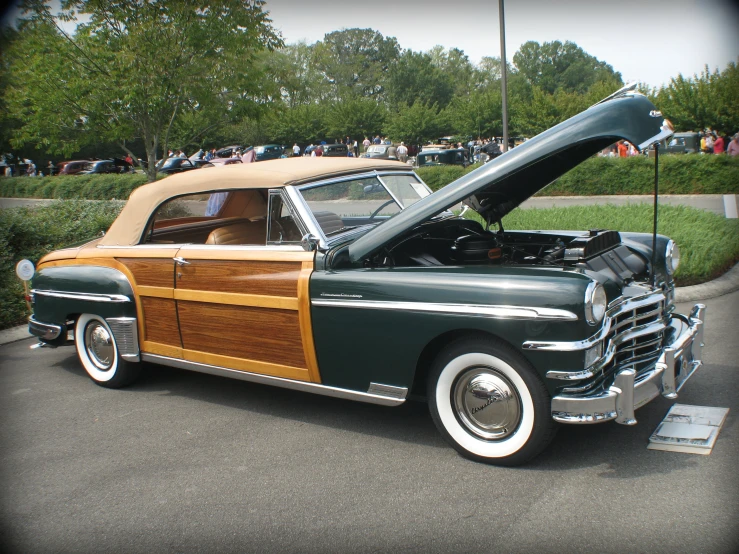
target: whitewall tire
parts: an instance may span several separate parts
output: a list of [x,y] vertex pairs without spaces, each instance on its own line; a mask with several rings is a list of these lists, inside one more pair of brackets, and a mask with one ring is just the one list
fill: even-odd
[[104,318],[91,314],[81,314],[77,320],[74,332],[75,345],[80,362],[90,378],[97,384],[109,388],[118,388],[128,385],[138,377],[140,370],[140,364],[125,361],[121,357],[113,333]]
[[556,431],[556,423],[551,419],[550,408],[551,398],[543,383],[529,363],[518,353],[506,344],[491,338],[468,338],[453,342],[439,354],[432,367],[428,383],[428,398],[431,414],[442,435],[462,454],[474,460],[500,465],[515,465],[524,463],[540,453],[551,441]]

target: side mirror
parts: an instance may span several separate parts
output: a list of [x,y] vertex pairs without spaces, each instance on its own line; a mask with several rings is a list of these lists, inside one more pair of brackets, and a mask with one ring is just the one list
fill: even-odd
[[320,240],[311,233],[306,233],[301,239],[300,243],[305,251],[315,251],[320,250]]

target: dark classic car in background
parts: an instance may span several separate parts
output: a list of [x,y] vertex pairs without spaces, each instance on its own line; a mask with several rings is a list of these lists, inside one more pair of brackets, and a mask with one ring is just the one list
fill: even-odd
[[255,146],[254,149],[256,156],[255,161],[264,161],[268,160],[277,159],[283,156],[283,152],[284,150],[282,146],[274,144],[267,144],[269,145]]
[[[673,275],[678,263],[677,247],[666,237],[641,234],[601,230],[581,232],[503,230],[501,218],[554,179],[617,140],[626,139],[643,150],[672,132],[645,96],[624,91],[549,130],[433,194],[406,164],[384,160],[339,158],[297,158],[184,173],[138,188],[106,235],[79,247],[54,252],[41,259],[32,280],[33,316],[28,327],[45,345],[64,345],[71,331],[80,361],[95,384],[118,388],[137,379],[142,361],[390,406],[425,397],[440,433],[463,455],[485,462],[508,465],[522,464],[542,451],[552,439],[559,423],[584,424],[613,420],[626,426],[636,423],[634,411],[661,394],[671,399],[700,365],[704,306],[696,305],[688,316],[675,313]],[[484,224],[447,211],[462,201],[478,213]]]
[[466,148],[443,149],[424,149],[416,156],[414,166],[417,167],[423,167],[437,165],[460,165],[466,168],[470,163],[469,152]]

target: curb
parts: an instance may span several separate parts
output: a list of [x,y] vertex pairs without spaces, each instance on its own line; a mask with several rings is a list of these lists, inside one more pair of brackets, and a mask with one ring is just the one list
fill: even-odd
[[[735,264],[728,272],[712,281],[696,285],[676,288],[675,297],[675,302],[690,302],[711,299],[739,290],[739,264]],[[11,343],[30,338],[33,336],[28,331],[27,325],[20,326],[0,331],[0,346]]]

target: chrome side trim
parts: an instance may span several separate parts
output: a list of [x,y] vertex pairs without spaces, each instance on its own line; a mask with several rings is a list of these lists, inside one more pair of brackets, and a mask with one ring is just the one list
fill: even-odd
[[137,331],[137,319],[132,317],[116,317],[114,318],[107,318],[106,320],[115,338],[119,353],[123,359],[127,361],[136,362],[140,361],[140,356]]
[[284,187],[284,191],[292,208],[298,213],[298,219],[301,220],[306,231],[302,235],[311,234],[318,239],[318,248],[324,251],[328,249],[327,240],[322,229],[316,222],[309,207],[300,193],[293,187]]
[[29,320],[28,329],[29,333],[44,340],[54,340],[61,334],[62,328],[60,325],[38,322],[32,315]]
[[107,294],[85,293],[66,291],[57,291],[33,289],[31,292],[35,297],[41,296],[79,300],[88,301],[122,303],[131,302],[132,300],[128,297],[124,295],[114,294]]
[[605,339],[609,333],[614,319],[623,313],[634,310],[640,307],[658,302],[665,299],[665,295],[661,291],[655,294],[651,294],[622,302],[609,309],[605,318],[601,330],[587,339],[579,341],[565,342],[551,342],[527,341],[523,343],[522,348],[530,350],[559,351],[563,351],[570,352],[574,351],[585,350],[595,345],[596,343]]
[[370,394],[400,399],[405,399],[409,390],[405,387],[400,387],[372,382],[371,382],[367,392]]
[[315,299],[311,301],[312,306],[364,309],[429,312],[468,315],[476,315],[504,319],[536,319],[570,321],[577,321],[577,315],[569,311],[556,309],[533,307],[489,305],[453,304],[414,302],[334,300]]
[[182,369],[226,377],[262,384],[272,385],[299,391],[315,393],[333,397],[360,401],[375,404],[389,406],[397,406],[405,403],[405,398],[399,398],[381,394],[367,393],[346,389],[337,388],[314,383],[303,382],[231,369],[152,354],[141,353],[141,361],[156,363]]

